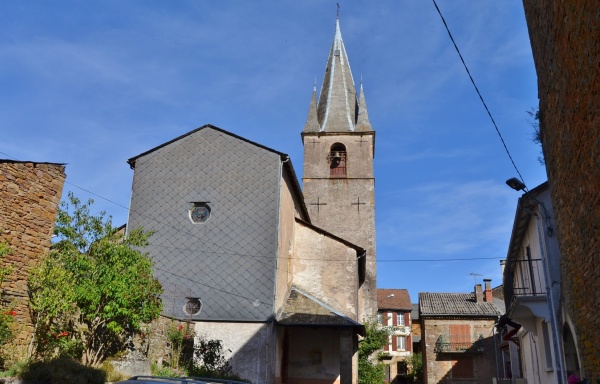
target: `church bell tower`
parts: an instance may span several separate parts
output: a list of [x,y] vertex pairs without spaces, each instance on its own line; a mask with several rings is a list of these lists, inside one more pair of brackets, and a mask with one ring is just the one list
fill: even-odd
[[342,37],[338,17],[336,21],[334,40],[330,51],[318,101],[315,86],[310,104],[307,122],[301,134],[304,148],[303,193],[312,223],[365,249],[366,269],[365,279],[359,289],[359,320],[363,321],[377,314],[376,285],[376,255],[374,177],[373,164],[375,141],[375,133],[369,122],[362,83],[358,97]]

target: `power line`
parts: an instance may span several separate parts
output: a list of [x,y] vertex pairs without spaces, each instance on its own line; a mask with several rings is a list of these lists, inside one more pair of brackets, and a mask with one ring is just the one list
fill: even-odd
[[471,74],[456,43],[442,14],[435,0],[432,0],[437,11],[453,44],[455,49],[458,54],[463,65],[487,113],[490,118],[493,125],[499,137],[510,160],[521,181],[525,184],[524,180],[515,163],[504,140],[500,131],[490,111]]

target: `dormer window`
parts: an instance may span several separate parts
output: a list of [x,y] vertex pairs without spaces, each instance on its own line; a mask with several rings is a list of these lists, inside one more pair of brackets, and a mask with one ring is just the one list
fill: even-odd
[[329,155],[327,159],[329,163],[330,169],[330,177],[337,177],[346,178],[346,164],[347,158],[346,149],[344,145],[340,143],[336,143],[331,146]]

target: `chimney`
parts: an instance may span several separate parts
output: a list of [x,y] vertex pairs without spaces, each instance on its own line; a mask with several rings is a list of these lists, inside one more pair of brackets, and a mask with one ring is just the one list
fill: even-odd
[[481,303],[483,302],[483,298],[482,285],[480,284],[476,284],[475,287],[475,295],[476,303]]
[[487,302],[492,302],[493,300],[493,298],[491,286],[491,279],[484,279],[485,287],[484,296],[484,300]]

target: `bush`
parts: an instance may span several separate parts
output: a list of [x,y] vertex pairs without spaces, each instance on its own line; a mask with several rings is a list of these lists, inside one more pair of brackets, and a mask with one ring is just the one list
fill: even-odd
[[61,358],[49,361],[45,361],[33,362],[26,365],[21,374],[21,379],[26,380],[51,384],[79,384],[83,383],[90,384],[104,384],[106,380],[106,374],[101,370],[85,366],[74,360],[66,358]]

